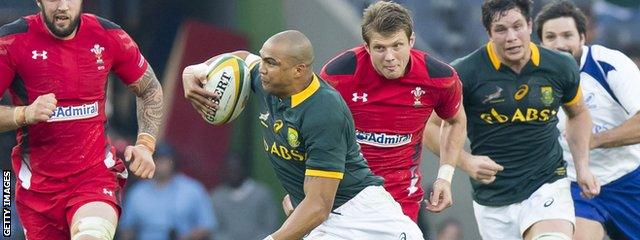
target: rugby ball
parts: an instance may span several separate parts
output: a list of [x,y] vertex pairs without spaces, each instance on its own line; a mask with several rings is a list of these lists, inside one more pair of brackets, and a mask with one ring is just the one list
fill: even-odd
[[203,117],[206,122],[215,125],[219,125],[227,123],[236,118],[245,108],[251,92],[250,85],[251,87],[250,73],[245,62],[240,58],[230,54],[225,54],[218,57],[215,61],[211,63],[207,69],[206,79],[203,86],[206,91],[217,93],[220,98],[218,100],[210,99],[216,103],[219,107],[210,114],[205,113]]

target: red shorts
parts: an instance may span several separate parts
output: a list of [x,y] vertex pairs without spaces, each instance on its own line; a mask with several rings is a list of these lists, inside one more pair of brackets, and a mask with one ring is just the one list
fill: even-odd
[[[417,222],[419,210],[420,210],[420,204],[423,199],[424,192],[421,186],[421,174],[417,171],[404,170],[406,171],[396,171],[386,172],[382,171],[377,173],[374,170],[374,174],[381,176],[385,179],[384,187],[402,207],[403,213],[409,217],[415,222]],[[411,178],[417,178],[413,182]]]
[[16,200],[19,217],[25,231],[25,236],[30,240],[39,240],[43,239],[52,240],[68,240],[70,237],[70,223],[75,212],[84,204],[97,201],[108,203],[115,209],[118,215],[120,214],[120,190],[124,187],[125,179],[117,176],[119,173],[124,171],[124,165],[122,161],[118,159],[115,166],[109,169],[103,163],[97,164],[91,168],[83,172],[68,178],[68,184],[63,191],[48,193],[35,192],[22,188],[18,179],[16,191]]
[[[420,210],[420,204],[423,199],[423,194],[421,193],[415,194],[415,193],[411,196],[406,196],[406,193],[396,194],[391,193],[393,194],[392,195],[397,202],[401,205],[402,210],[405,215],[409,217],[415,222],[417,222],[419,210]],[[420,191],[422,192],[422,190],[420,187]]]

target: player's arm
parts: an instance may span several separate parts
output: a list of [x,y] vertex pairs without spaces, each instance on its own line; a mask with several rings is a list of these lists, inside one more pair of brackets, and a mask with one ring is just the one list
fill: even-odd
[[452,205],[453,203],[451,195],[451,183],[455,167],[458,161],[466,135],[466,116],[463,109],[459,108],[457,112],[454,116],[444,120],[440,130],[440,144],[442,145],[440,149],[440,165],[437,178],[433,187],[433,193],[430,197],[430,204],[427,205],[427,209],[433,212],[439,212]]
[[567,124],[566,137],[575,165],[578,183],[582,190],[582,195],[589,198],[599,194],[600,187],[595,176],[593,176],[588,168],[589,154],[589,144],[591,136],[592,123],[590,115],[582,99],[581,89],[578,87],[574,98],[562,106],[567,116]]
[[590,149],[601,148],[611,148],[625,146],[640,143],[640,112],[637,113],[620,125],[612,129],[596,134],[594,134],[590,144]]
[[14,130],[21,127],[46,121],[50,118],[57,105],[57,101],[53,93],[49,93],[38,97],[33,103],[27,106],[0,106],[0,132],[4,132]]
[[[182,80],[185,97],[188,101],[189,100],[198,113],[204,116],[206,112],[213,115],[213,110],[217,109],[219,106],[209,99],[218,99],[218,96],[212,92],[206,91],[203,86],[206,78],[208,66],[223,54],[219,54],[201,63],[187,66],[183,71],[182,76]],[[237,51],[230,53],[242,59],[246,62],[250,69],[258,62],[261,60],[259,56],[252,54],[247,51]]]
[[305,197],[295,209],[283,224],[271,237],[276,240],[291,239],[302,239],[303,236],[311,231],[327,219],[331,211],[339,183],[340,179],[311,176],[306,176],[304,182],[304,189]]
[[156,138],[158,135],[163,113],[163,94],[161,86],[151,66],[149,65],[142,76],[131,84],[128,85],[128,89],[136,95],[136,104],[138,128],[138,138],[135,146],[130,146],[125,149],[125,160],[128,161],[132,159],[134,160],[129,166],[131,171],[136,175],[142,178],[152,178],[155,170],[155,165],[151,156],[155,149]]
[[[468,174],[475,180],[485,184],[493,182],[498,171],[502,171],[504,168],[486,156],[479,156],[473,155],[461,148],[456,165]],[[444,123],[440,117],[435,114],[432,114],[427,122],[423,136],[423,144],[436,155],[440,157],[440,145],[441,125]],[[459,108],[464,112],[463,105]]]
[[[14,130],[18,128],[48,120],[57,106],[57,101],[54,94],[50,93],[44,95],[38,96],[30,106],[0,106],[0,132],[4,132]],[[15,69],[15,65],[11,60],[8,54],[9,50],[7,45],[0,44],[0,98],[11,84],[16,74]]]
[[620,125],[608,130],[593,135],[590,144],[591,149],[596,148],[611,148],[630,145],[640,143],[640,100],[637,99],[640,94],[640,70],[636,64],[627,56],[620,52],[615,51],[609,56],[615,58],[610,62],[614,64],[616,71],[610,71],[607,79],[613,92],[617,97],[620,103],[632,116]]

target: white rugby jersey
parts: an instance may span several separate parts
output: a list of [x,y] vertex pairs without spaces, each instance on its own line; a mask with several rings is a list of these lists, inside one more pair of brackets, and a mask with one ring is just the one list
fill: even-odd
[[[583,46],[580,67],[581,86],[584,101],[590,112],[593,123],[592,133],[598,133],[612,129],[620,125],[640,111],[640,71],[633,61],[619,51],[611,49],[598,45]],[[640,164],[640,144],[604,149],[597,149],[590,151],[590,169],[602,185],[609,183],[636,169]],[[561,110],[558,114],[559,122],[558,127],[561,133],[559,139],[564,152],[564,157],[568,163],[568,169],[567,174],[572,181],[576,181],[576,175],[574,163],[565,137],[566,133],[566,115]]]

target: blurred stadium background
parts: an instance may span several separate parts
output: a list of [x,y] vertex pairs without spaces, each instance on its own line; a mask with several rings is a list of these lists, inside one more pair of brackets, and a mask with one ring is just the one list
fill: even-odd
[[[182,155],[181,162],[182,171],[198,180],[210,190],[219,184],[223,164],[230,155],[238,155],[253,179],[268,185],[272,192],[279,212],[283,192],[265,156],[257,127],[254,107],[250,107],[234,123],[227,126],[215,127],[206,124],[184,99],[180,79],[181,70],[187,65],[200,62],[216,54],[238,49],[246,49],[256,52],[270,35],[286,29],[298,29],[310,38],[315,48],[316,58],[314,65],[316,73],[325,62],[338,53],[362,43],[360,32],[361,11],[374,0],[234,0],[89,0],[84,2],[84,11],[105,17],[122,26],[136,41],[161,81],[167,98],[166,123],[162,134],[164,139],[175,146]],[[415,29],[418,39],[415,47],[427,51],[448,62],[469,53],[486,42],[487,37],[480,20],[480,0],[397,0],[413,12]],[[592,31],[588,37],[588,43],[596,43],[622,50],[632,57],[640,58],[640,0],[576,0],[578,4],[590,17]],[[457,220],[463,239],[480,239],[473,214],[470,183],[467,175],[458,170],[453,180],[454,206],[440,214],[425,213],[420,221],[430,239],[435,239],[438,226],[453,219]],[[109,131],[116,146],[123,148],[136,137],[135,99],[119,81],[110,81]],[[21,0],[1,0],[0,5],[0,24],[6,24],[18,18],[38,11],[35,1]],[[424,188],[428,189],[437,172],[437,158],[425,151],[422,164]],[[10,149],[15,143],[12,132],[0,135],[0,167],[10,169]],[[534,5],[534,14],[545,4],[549,0],[537,0]],[[134,185],[135,179],[130,179],[128,186]],[[2,104],[8,104],[5,96]],[[13,239],[20,239],[16,233]]]

